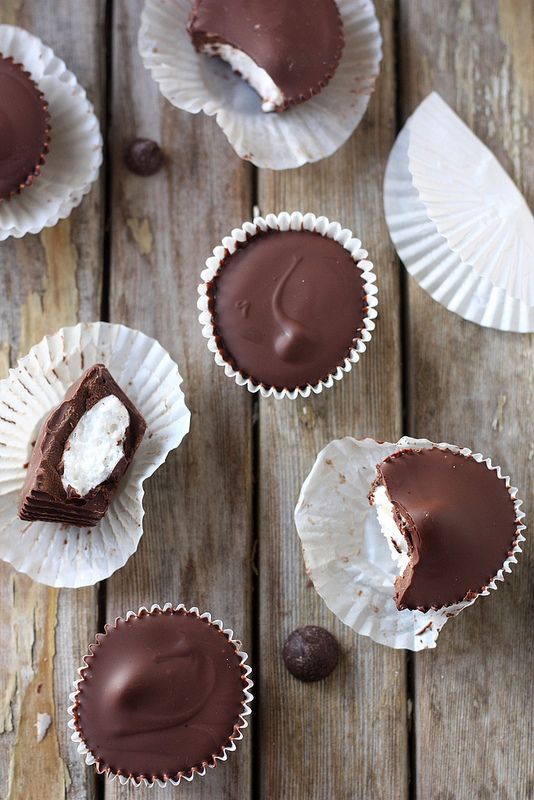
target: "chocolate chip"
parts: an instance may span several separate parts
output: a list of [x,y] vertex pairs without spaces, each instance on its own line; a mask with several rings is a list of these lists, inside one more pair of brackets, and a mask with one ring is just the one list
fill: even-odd
[[339,645],[333,635],[323,628],[318,626],[308,626],[295,630],[287,639],[283,649],[283,658],[288,671],[301,681],[311,682],[325,679],[336,667],[339,657]]
[[148,176],[157,172],[161,167],[163,163],[163,154],[159,145],[155,142],[149,139],[143,138],[138,138],[131,142],[126,151],[125,156],[125,162],[129,169],[136,174],[142,176]]

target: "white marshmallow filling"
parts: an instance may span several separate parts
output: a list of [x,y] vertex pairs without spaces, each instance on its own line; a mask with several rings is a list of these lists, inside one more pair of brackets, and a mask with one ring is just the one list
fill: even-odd
[[373,503],[376,509],[377,515],[381,529],[387,541],[392,557],[398,568],[398,572],[399,576],[403,574],[407,567],[410,560],[408,544],[405,537],[398,527],[394,512],[394,508],[388,496],[385,486],[381,485],[377,485],[373,494]]
[[63,470],[62,483],[66,492],[71,487],[82,497],[108,479],[119,462],[123,458],[125,435],[130,423],[130,415],[124,404],[114,395],[107,395],[83,414],[66,443],[63,455]]
[[234,72],[239,73],[244,80],[255,90],[262,100],[262,111],[267,112],[274,111],[284,105],[285,98],[283,93],[264,69],[258,66],[252,58],[242,51],[229,44],[213,42],[205,42],[201,48],[202,52],[210,56],[217,56],[229,64]]

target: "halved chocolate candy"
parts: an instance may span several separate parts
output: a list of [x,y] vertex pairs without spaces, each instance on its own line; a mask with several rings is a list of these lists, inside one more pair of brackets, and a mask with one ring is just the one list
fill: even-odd
[[34,448],[22,494],[19,515],[21,519],[32,521],[38,520],[67,523],[78,526],[94,526],[104,516],[145,433],[147,423],[102,363],[91,367],[70,387],[62,403],[51,412],[44,422]]
[[334,75],[340,60],[344,42],[341,18],[335,0],[247,0],[246,5],[240,0],[195,0],[188,26],[193,43],[197,50],[208,55],[221,57],[255,89],[262,99],[264,111],[280,111],[308,99],[322,89]]
[[427,611],[473,599],[493,580],[512,551],[518,534],[518,523],[514,501],[504,479],[500,478],[496,471],[471,456],[436,447],[428,449],[404,449],[393,454],[376,466],[377,476],[368,499],[375,505],[381,526],[399,568],[399,574],[395,583],[397,608]]

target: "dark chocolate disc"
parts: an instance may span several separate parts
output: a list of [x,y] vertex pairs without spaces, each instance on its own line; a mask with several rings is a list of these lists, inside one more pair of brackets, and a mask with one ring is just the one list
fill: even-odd
[[24,186],[29,184],[39,172],[48,148],[50,122],[46,103],[43,96],[29,75],[20,64],[16,64],[11,57],[5,58],[0,53],[0,201],[7,200]]
[[159,145],[154,141],[144,138],[138,138],[131,142],[126,151],[125,156],[125,162],[129,169],[134,173],[141,176],[149,176],[155,174],[162,167],[164,159],[162,151]]
[[223,358],[246,377],[264,385],[290,389],[317,383],[326,378],[342,364],[361,333],[366,307],[362,273],[346,249],[333,240],[311,231],[271,231],[257,234],[224,259],[219,271],[208,288],[209,302],[218,346]]
[[305,682],[312,682],[322,680],[328,676],[335,668],[339,659],[339,645],[333,635],[323,628],[318,626],[308,626],[295,630],[287,639],[283,649],[283,659],[288,670],[298,679]]
[[201,768],[203,764],[213,764],[215,755],[220,755],[236,731],[243,708],[245,679],[240,657],[234,645],[220,629],[204,618],[183,610],[152,611],[116,621],[115,626],[107,626],[105,635],[99,635],[86,662],[73,711],[76,729],[102,770],[138,777],[157,778],[175,778],[182,773],[190,774],[193,767]]

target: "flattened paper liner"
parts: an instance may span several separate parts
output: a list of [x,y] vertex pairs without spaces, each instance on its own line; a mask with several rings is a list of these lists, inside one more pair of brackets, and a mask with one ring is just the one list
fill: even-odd
[[[86,765],[95,765],[96,771],[100,774],[105,773],[110,780],[118,779],[121,785],[131,784],[135,786],[143,785],[149,787],[158,786],[163,787],[169,784],[176,786],[183,780],[190,782],[194,779],[195,775],[202,777],[206,774],[206,767],[212,768],[216,767],[218,762],[227,761],[228,753],[236,750],[236,743],[243,738],[243,730],[248,727],[247,717],[251,714],[250,703],[254,698],[251,692],[253,682],[250,677],[251,669],[247,663],[248,654],[242,650],[242,643],[234,637],[232,629],[225,629],[221,620],[213,620],[209,612],[200,613],[197,607],[187,608],[182,604],[175,606],[167,602],[162,608],[157,604],[152,605],[150,610],[142,606],[137,613],[130,611],[126,614],[126,619],[148,613],[164,612],[170,609],[187,611],[194,614],[202,619],[206,619],[221,630],[234,646],[244,672],[244,681],[242,710],[240,714],[233,733],[229,739],[229,743],[222,748],[222,754],[214,754],[212,763],[204,763],[201,768],[193,767],[191,774],[180,774],[177,780],[169,779],[164,781],[158,778],[151,780],[144,778],[138,779],[120,774],[114,774],[110,770],[102,769],[93,755],[86,746],[75,724],[75,706],[80,685],[84,679],[83,675],[84,669],[88,666],[86,659],[90,656],[84,656],[83,665],[78,671],[80,678],[74,682],[75,690],[69,697],[71,705],[68,710],[70,718],[67,726],[73,731],[71,738],[78,746],[78,753],[85,758]],[[114,621],[116,626],[119,618]]]
[[[78,587],[93,584],[108,577],[125,563],[136,550],[142,533],[144,482],[165,460],[169,452],[178,446],[189,429],[190,417],[180,385],[182,381],[177,365],[159,343],[144,334],[121,325],[95,322],[63,328],[56,334],[46,337],[27,354],[0,384],[0,557],[38,582],[57,587]],[[96,526],[79,528],[65,523],[20,521],[17,511],[32,449],[41,425],[48,413],[63,400],[66,391],[88,367],[96,363],[103,363],[143,416],[147,424],[145,435],[105,516]]]
[[450,250],[447,242],[430,219],[416,189],[413,185],[408,166],[407,152],[409,136],[409,121],[399,135],[389,157],[384,184],[384,199],[385,213],[391,237],[398,254],[408,272],[431,297],[449,310],[467,320],[486,327],[513,332],[534,332],[534,308],[508,296],[504,291],[493,286],[488,279],[478,275],[468,264],[464,264],[456,253]]
[[[325,388],[330,388],[347,372],[351,371],[353,364],[357,363],[371,339],[377,315],[376,306],[378,305],[376,279],[367,251],[361,248],[361,240],[354,238],[350,229],[345,229],[337,222],[331,222],[325,217],[316,217],[313,213],[289,212],[282,212],[277,215],[269,214],[264,218],[260,216],[255,217],[253,222],[246,222],[222,240],[222,244],[214,248],[213,255],[206,260],[206,268],[201,274],[202,282],[198,288],[199,298],[197,306],[201,312],[199,320],[203,327],[203,335],[208,341],[208,348],[214,355],[215,363],[224,367],[226,375],[233,378],[238,385],[247,387],[251,393],[260,392],[262,397],[288,398],[309,397],[312,392],[318,394]],[[291,390],[285,388],[281,390],[255,383],[234,369],[223,357],[217,346],[211,314],[209,310],[208,284],[215,277],[225,256],[236,251],[238,243],[269,229],[282,231],[295,230],[314,231],[336,241],[348,251],[356,263],[355,267],[361,270],[367,306],[367,313],[363,321],[363,327],[359,338],[342,365],[324,381]]]
[[215,119],[238,155],[260,167],[274,169],[288,169],[319,160],[334,153],[351,135],[364,115],[377,77],[382,56],[382,41],[373,3],[369,0],[337,0],[343,23],[345,44],[340,63],[331,81],[318,95],[282,113],[266,113],[261,110],[261,98],[221,60],[195,52],[186,27],[191,8],[191,0],[145,0],[138,42],[140,55],[164,96],[175,106],[192,113],[202,111]]
[[322,450],[303,486],[295,512],[295,521],[302,545],[305,564],[316,590],[333,613],[356,632],[395,649],[407,649],[415,651],[434,647],[444,623],[475,601],[467,601],[428,612],[396,609],[393,586],[398,571],[378,522],[375,509],[369,505],[368,494],[376,474],[376,464],[399,449],[438,447],[467,455],[495,470],[499,478],[504,479],[514,501],[518,523],[516,542],[512,553],[489,585],[480,593],[486,596],[511,569],[521,548],[524,515],[515,489],[497,467],[481,455],[449,444],[435,444],[425,439],[402,438],[398,443],[379,443],[371,439],[356,440],[350,437],[333,441]]
[[102,159],[102,140],[98,121],[84,90],[63,62],[35,36],[20,28],[8,25],[0,25],[0,52],[5,56],[12,56],[17,63],[21,63],[44,95],[49,107],[51,129],[49,150],[39,176],[23,192],[0,204],[0,242],[11,236],[19,238],[28,233],[38,233],[44,228],[54,226],[59,220],[67,217],[89,191],[98,174]]
[[[515,196],[520,195],[500,166],[489,152],[439,97],[433,92],[408,121],[396,140],[388,161],[384,184],[384,201],[386,218],[394,245],[407,270],[430,295],[448,309],[468,320],[487,327],[516,332],[534,331],[534,308],[525,301],[514,297],[475,270],[471,264],[462,259],[460,253],[452,249],[428,211],[421,197],[420,188],[427,192],[429,183],[439,181],[450,191],[449,183],[440,175],[441,163],[435,168],[427,163],[428,177],[419,185],[410,171],[409,149],[414,153],[416,146],[425,151],[424,139],[432,134],[427,129],[419,130],[428,115],[435,115],[437,125],[443,116],[452,122],[448,132],[449,140],[454,141],[454,128],[467,132],[466,137],[471,144],[470,158],[475,158],[473,165],[477,165],[482,158],[486,171],[496,168],[492,180],[496,186],[499,179],[507,186],[512,185]],[[490,234],[488,225],[465,216],[464,202],[457,198],[454,200],[457,216],[464,216],[466,228],[475,235],[483,228]],[[474,150],[482,153],[477,162]],[[444,202],[442,213],[451,205]],[[468,165],[464,163],[464,171],[468,172]],[[453,150],[455,156],[460,145]]]
[[409,169],[428,214],[447,241],[451,250],[455,252],[480,275],[489,279],[493,285],[504,290],[510,296],[534,306],[534,219],[521,193],[490,151],[436,93],[432,93],[418,108],[411,119],[410,138],[408,149]]

